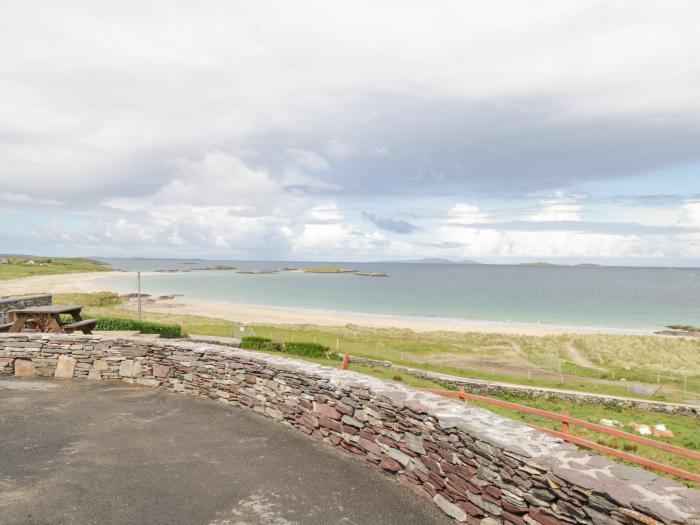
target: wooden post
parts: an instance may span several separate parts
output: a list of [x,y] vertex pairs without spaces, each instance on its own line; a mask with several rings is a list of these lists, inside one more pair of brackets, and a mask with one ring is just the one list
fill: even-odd
[[[570,432],[569,424],[568,420],[564,420],[566,421],[562,421],[562,433],[567,434],[571,433]],[[568,410],[564,409],[563,411],[562,409],[562,415],[567,417],[570,415],[569,414]]]
[[339,339],[337,336],[336,341],[336,349],[338,352],[339,348]]
[[458,390],[460,394],[460,399],[462,402],[466,402],[466,398],[464,396],[465,390],[463,386],[460,386]]
[[137,272],[138,288],[138,318],[140,322],[142,319],[142,314],[141,293],[141,272],[139,271]]
[[341,369],[343,370],[347,370],[348,368],[350,359],[349,352],[346,352],[343,358],[341,365]]

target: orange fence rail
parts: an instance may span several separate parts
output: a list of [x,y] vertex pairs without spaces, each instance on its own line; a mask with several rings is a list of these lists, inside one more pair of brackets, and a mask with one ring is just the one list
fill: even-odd
[[595,450],[650,468],[695,482],[700,483],[700,475],[606,446],[571,434],[570,429],[571,425],[584,428],[683,456],[696,460],[700,460],[700,453],[695,451],[662,442],[572,417],[565,411],[561,414],[542,410],[480,395],[465,392],[462,387],[457,391],[453,391],[433,389],[422,389],[442,396],[459,398],[463,401],[471,400],[502,407],[562,422],[562,430],[558,431],[535,425],[527,424],[532,427],[572,443]]

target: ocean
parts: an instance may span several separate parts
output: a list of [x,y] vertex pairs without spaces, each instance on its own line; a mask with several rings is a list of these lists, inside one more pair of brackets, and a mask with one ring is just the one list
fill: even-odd
[[[700,324],[700,269],[663,268],[599,267],[594,268],[402,263],[339,263],[141,259],[102,259],[113,267],[130,271],[191,270],[185,273],[162,273],[144,276],[142,282],[143,292],[151,294],[183,294],[193,298],[251,305],[380,315],[562,326],[654,330],[669,324]],[[251,275],[228,270],[194,270],[218,263],[231,265],[240,270],[273,270],[285,267],[335,264],[362,271],[385,272],[389,277],[365,277],[352,274],[318,274],[291,272]],[[123,292],[135,292],[137,284],[132,276],[109,278],[109,285]]]

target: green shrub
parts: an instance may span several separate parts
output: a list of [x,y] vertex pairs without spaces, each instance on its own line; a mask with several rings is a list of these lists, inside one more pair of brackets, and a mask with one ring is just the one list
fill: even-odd
[[241,343],[240,347],[244,349],[265,350],[270,350],[275,349],[273,345],[272,340],[269,338],[254,336],[245,336],[241,338]]
[[297,355],[320,358],[327,357],[331,351],[329,347],[318,343],[304,342],[287,342],[284,346],[284,352]]
[[180,325],[174,324],[166,324],[128,319],[112,318],[102,317],[97,319],[95,330],[102,331],[116,331],[137,330],[144,334],[159,334],[163,338],[176,338],[181,337],[181,329]]

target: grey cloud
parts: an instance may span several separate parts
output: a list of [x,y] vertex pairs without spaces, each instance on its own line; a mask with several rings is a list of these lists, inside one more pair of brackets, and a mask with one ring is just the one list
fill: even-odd
[[368,220],[380,229],[400,234],[406,234],[413,233],[419,230],[420,228],[413,224],[405,220],[386,218],[381,218],[364,211],[362,215],[364,219]]
[[[591,181],[604,181],[676,166],[700,162],[700,151],[697,146],[700,127],[692,114],[684,118],[656,119],[633,115],[601,115],[587,119],[564,118],[565,102],[554,98],[534,98],[515,104],[508,100],[475,102],[451,100],[426,101],[411,97],[368,92],[361,103],[329,113],[327,121],[318,123],[318,128],[294,136],[309,149],[320,147],[328,133],[336,133],[340,122],[345,130],[342,139],[358,145],[359,150],[368,151],[378,142],[386,144],[393,153],[391,157],[378,157],[370,154],[358,155],[334,163],[328,179],[359,195],[375,194],[392,195],[420,192],[441,195],[466,192],[515,197]],[[285,132],[277,132],[264,147],[270,148],[285,141]],[[364,121],[355,115],[373,113],[372,121]]]

